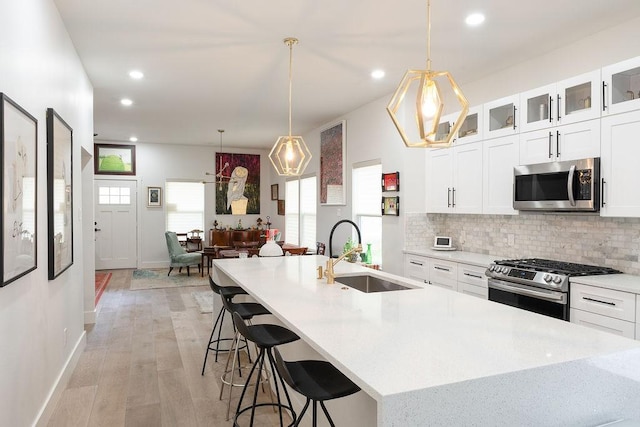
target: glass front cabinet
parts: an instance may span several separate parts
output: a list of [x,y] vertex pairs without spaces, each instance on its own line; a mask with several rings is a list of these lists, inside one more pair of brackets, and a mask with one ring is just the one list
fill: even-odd
[[467,115],[456,136],[456,144],[464,144],[479,141],[483,139],[482,124],[483,126],[483,111],[482,107],[470,107]]
[[554,126],[569,124],[599,118],[602,102],[602,97],[600,89],[600,70],[596,70],[557,83],[521,93],[520,102],[522,112],[520,120],[521,132],[525,132],[550,128]]
[[640,57],[631,59],[602,68],[602,92],[604,95],[604,102],[602,106],[602,115],[608,115],[622,113],[640,109]]
[[515,95],[503,98],[484,104],[484,138],[487,139],[515,134],[520,131],[519,126],[520,113],[519,108],[519,95]]

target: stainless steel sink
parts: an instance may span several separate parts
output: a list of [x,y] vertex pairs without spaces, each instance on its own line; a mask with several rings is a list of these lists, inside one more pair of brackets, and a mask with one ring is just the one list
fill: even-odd
[[355,276],[348,276],[336,277],[335,279],[337,283],[342,284],[365,293],[384,292],[404,290],[413,289],[413,288],[374,276],[368,275],[357,275]]

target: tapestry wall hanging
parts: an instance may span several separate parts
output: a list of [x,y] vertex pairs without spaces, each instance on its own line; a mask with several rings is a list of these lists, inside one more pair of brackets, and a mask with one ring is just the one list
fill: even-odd
[[320,136],[321,151],[320,160],[320,205],[346,205],[345,179],[346,157],[346,136],[345,121],[341,121],[321,131]]
[[217,177],[216,181],[222,180],[222,184],[216,184],[216,214],[230,214],[239,215],[260,213],[260,155],[228,153],[215,153],[216,171],[221,171],[221,177]]

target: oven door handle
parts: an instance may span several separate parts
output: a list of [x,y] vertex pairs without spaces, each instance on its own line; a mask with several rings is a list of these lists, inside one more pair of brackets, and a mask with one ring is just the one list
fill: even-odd
[[536,298],[562,304],[567,304],[567,297],[565,293],[550,291],[529,289],[529,287],[525,288],[515,284],[507,284],[506,282],[489,279],[487,287],[501,290],[512,293]]

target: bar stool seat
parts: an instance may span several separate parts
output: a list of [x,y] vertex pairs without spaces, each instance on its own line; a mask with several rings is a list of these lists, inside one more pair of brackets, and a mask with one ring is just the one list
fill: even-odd
[[343,374],[329,362],[316,360],[284,361],[277,348],[274,348],[275,364],[281,378],[295,391],[306,397],[306,404],[293,425],[298,426],[309,405],[313,401],[313,427],[317,426],[317,403],[319,403],[331,426],[334,424],[323,401],[344,397],[357,392],[361,389]]
[[[218,354],[221,352],[228,352],[231,348],[220,349],[220,342],[233,341],[235,338],[221,338],[221,333],[225,315],[227,311],[223,303],[215,321],[205,353],[201,375],[204,375],[205,370],[208,357],[210,351],[215,351],[215,362],[218,362]],[[225,300],[230,302],[236,295],[245,295],[248,293],[239,286],[219,286],[209,275],[209,283],[211,288],[214,293],[219,295]],[[264,307],[256,303],[242,303],[245,304],[257,304],[257,306],[249,306],[244,309],[244,314],[248,315],[249,312],[253,312],[253,315],[270,314]],[[217,330],[217,338],[214,337]]]
[[[242,413],[251,410],[250,426],[253,426],[256,407],[267,406],[273,406],[279,408],[280,426],[283,426],[282,408],[290,411],[293,420],[297,419],[287,390],[283,381],[278,374],[273,357],[272,350],[275,346],[290,343],[298,340],[299,336],[288,329],[279,325],[269,324],[247,325],[238,313],[234,312],[232,315],[237,331],[246,339],[254,343],[258,347],[259,352],[258,356],[253,364],[238,402],[236,413],[234,420],[234,426],[238,426],[238,418]],[[273,384],[276,390],[277,402],[273,402],[273,396],[271,403],[257,403],[257,397],[261,374],[264,368],[265,356],[267,357],[274,379]],[[242,404],[245,393],[250,386],[252,375],[257,370],[253,400],[250,405],[242,408]],[[287,400],[287,404],[281,403],[278,379],[282,386]]]

